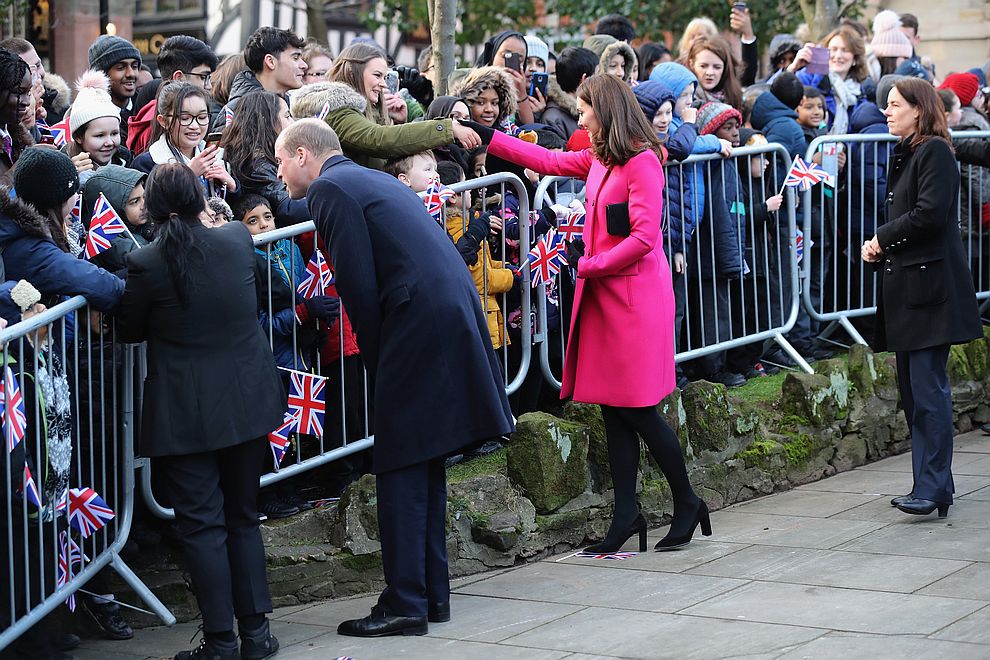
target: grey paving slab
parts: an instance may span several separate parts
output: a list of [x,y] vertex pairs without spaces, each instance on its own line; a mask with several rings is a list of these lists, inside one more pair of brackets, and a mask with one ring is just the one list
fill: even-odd
[[363,617],[368,615],[378,599],[377,596],[364,596],[323,602],[309,608],[303,609],[280,618],[281,621],[325,627],[335,631],[338,624],[343,620]]
[[984,501],[990,501],[990,486],[956,497],[955,499],[962,499]]
[[507,640],[503,644],[526,646],[632,658],[667,659],[718,658],[777,653],[808,641],[822,634],[820,630],[790,626],[781,626],[747,622],[687,617],[658,613],[595,608],[588,609]]
[[164,656],[155,656],[139,655],[127,653],[119,653],[82,647],[72,651],[72,657],[76,660],[147,660],[151,659],[156,660]]
[[494,644],[427,637],[406,637],[400,636],[371,639],[366,639],[340,636],[333,633],[323,635],[307,642],[281,651],[276,655],[277,660],[332,660],[343,655],[360,660],[392,660],[399,658],[414,660],[433,660],[440,658],[463,660],[559,660],[569,654],[561,651],[500,646]]
[[750,513],[760,513],[818,518],[826,518],[841,512],[864,504],[878,497],[874,495],[851,493],[811,491],[795,491],[782,493],[736,505],[726,510]]
[[[892,496],[905,494],[911,490],[912,484],[910,473],[873,470],[868,467],[842,473],[820,481],[800,486],[796,490],[800,491],[804,490],[871,494]],[[954,480],[956,488],[956,495],[960,496],[990,486],[990,477],[979,475],[957,475]]]
[[[957,454],[953,456],[953,465],[952,467],[954,475],[971,475],[990,476],[990,455],[982,454]],[[970,457],[979,456],[980,458],[973,460],[964,461],[960,463],[957,462],[957,457]]]
[[903,515],[903,519],[855,540],[841,545],[836,549],[851,550],[860,552],[974,561],[988,561],[990,557],[990,529],[971,528],[952,525],[951,510],[949,518],[939,519],[933,514],[924,517]]
[[969,433],[956,436],[954,440],[954,451],[961,451],[985,453],[990,453],[990,437],[981,431],[975,431]]
[[[913,523],[918,524],[927,522],[927,517],[914,517],[909,514],[905,514],[890,505],[890,498],[883,496],[861,506],[841,512],[831,517],[835,519],[864,520],[894,524],[905,523]],[[944,520],[947,524],[958,527],[990,528],[990,511],[984,502],[967,497],[955,498],[955,502],[949,511],[949,516]]]
[[924,658],[928,660],[985,660],[987,656],[987,647],[915,637],[842,633],[829,633],[780,656],[780,660],[819,660],[841,658],[845,660],[874,660],[888,658]]
[[715,597],[681,612],[685,614],[822,628],[826,629],[887,634],[930,634],[977,610],[985,604],[978,601],[906,594],[779,583],[754,582],[731,592]]
[[[912,454],[908,452],[864,466],[865,470],[874,471],[905,472],[912,473]],[[974,452],[954,451],[953,455],[952,466],[954,473],[983,474],[982,472],[965,472],[960,469],[983,459],[990,459],[987,454]]]
[[881,523],[866,521],[845,521],[752,513],[747,513],[737,510],[724,510],[712,514],[713,540],[736,543],[775,545],[796,547],[831,548],[883,527]]
[[451,601],[452,619],[446,624],[430,624],[430,636],[470,641],[497,642],[576,612],[585,607],[580,605],[570,605],[513,599],[491,598],[458,594],[454,594]]
[[633,560],[628,560],[616,563],[611,561],[589,559],[567,555],[563,555],[557,560],[562,563],[608,569],[619,569],[679,573],[743,549],[745,545],[706,540],[702,537],[697,537],[685,548],[677,551],[657,552],[652,550],[653,544],[665,533],[667,528],[652,536],[648,552],[640,554]]
[[874,555],[854,552],[768,546],[751,546],[745,549],[691,570],[688,573],[753,580],[911,593],[941,578],[960,571],[970,565],[966,562],[940,559]]
[[986,645],[990,645],[990,606],[984,608],[946,627],[932,636],[937,639],[949,640],[979,644],[983,645],[985,657],[990,657],[990,651]]
[[[608,569],[560,563],[539,563],[487,580],[477,582],[459,589],[457,593],[485,596],[566,604],[630,609],[659,612],[672,612],[745,584],[742,580],[667,573],[653,573],[616,568]],[[639,558],[633,558],[620,563],[625,564]]]
[[921,594],[963,598],[971,598],[990,602],[990,563],[974,563],[966,566],[953,574],[946,576],[919,590]]

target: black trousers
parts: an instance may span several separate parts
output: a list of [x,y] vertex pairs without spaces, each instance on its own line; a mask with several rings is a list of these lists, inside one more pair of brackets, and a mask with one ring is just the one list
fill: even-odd
[[261,438],[220,450],[188,455],[161,457],[158,462],[163,468],[164,478],[176,515],[177,530],[184,547],[187,565],[203,618],[204,632],[218,633],[233,630],[233,619],[272,611],[265,567],[265,551],[260,533],[256,505],[259,482],[258,467],[268,447],[267,439]]
[[378,522],[386,587],[379,599],[379,606],[387,614],[399,616],[427,616],[427,602],[449,601],[450,595],[445,533],[447,496],[444,457],[377,474]]
[[899,389],[905,414],[912,436],[912,461],[914,482],[913,493],[915,497],[949,505],[953,500],[954,486],[951,470],[953,431],[951,390],[946,370],[949,345],[918,350],[896,352],[896,363]]

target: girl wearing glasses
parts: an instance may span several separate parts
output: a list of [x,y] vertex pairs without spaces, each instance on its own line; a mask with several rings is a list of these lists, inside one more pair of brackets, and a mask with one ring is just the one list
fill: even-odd
[[155,166],[166,163],[178,163],[187,165],[199,179],[206,193],[211,197],[237,191],[237,183],[229,173],[222,158],[222,152],[217,143],[206,144],[204,140],[209,129],[210,115],[206,91],[188,82],[175,81],[162,85],[157,102],[158,115],[153,130],[149,149],[134,160],[132,167],[149,174]]

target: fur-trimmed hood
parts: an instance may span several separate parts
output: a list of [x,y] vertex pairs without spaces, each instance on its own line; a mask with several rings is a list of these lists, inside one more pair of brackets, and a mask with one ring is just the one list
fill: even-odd
[[[22,234],[44,240],[53,240],[50,221],[44,217],[31,205],[16,197],[11,197],[12,188],[5,185],[0,185],[0,247]],[[11,222],[2,222],[6,218]]]
[[494,89],[499,98],[500,113],[496,120],[496,126],[502,123],[506,118],[514,115],[517,110],[516,90],[511,74],[503,67],[487,66],[473,69],[457,83],[450,94],[462,97],[467,101],[470,109],[472,99],[486,89]]
[[548,80],[547,97],[547,101],[557,106],[561,110],[576,120],[578,118],[577,101],[576,97],[566,93],[560,87],[555,76],[550,76]]
[[44,77],[43,84],[46,89],[56,93],[49,103],[49,110],[60,117],[63,116],[71,105],[72,98],[70,89],[67,83],[63,78],[51,72],[47,72]]
[[633,48],[627,43],[623,41],[617,41],[605,47],[600,57],[598,69],[597,73],[608,74],[608,64],[612,57],[618,54],[622,54],[624,61],[624,71],[623,80],[627,82],[631,80],[632,71],[638,70],[638,58]]
[[318,117],[324,106],[328,104],[330,112],[343,108],[351,108],[361,114],[365,114],[368,103],[367,99],[351,86],[341,82],[322,82],[305,85],[291,94],[290,111],[293,117],[297,119]]

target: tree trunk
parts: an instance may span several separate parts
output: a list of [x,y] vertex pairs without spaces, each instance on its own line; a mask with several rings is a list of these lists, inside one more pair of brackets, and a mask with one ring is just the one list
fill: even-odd
[[447,95],[449,77],[455,67],[456,0],[428,0],[429,15],[431,30],[431,37],[436,75],[437,87],[435,91],[436,96]]
[[837,0],[801,0],[802,13],[809,29],[812,38],[816,43],[832,30],[837,24],[840,18],[839,4]]
[[307,36],[312,37],[319,44],[328,48],[327,33],[327,27],[322,0],[307,0],[306,4],[307,24]]

